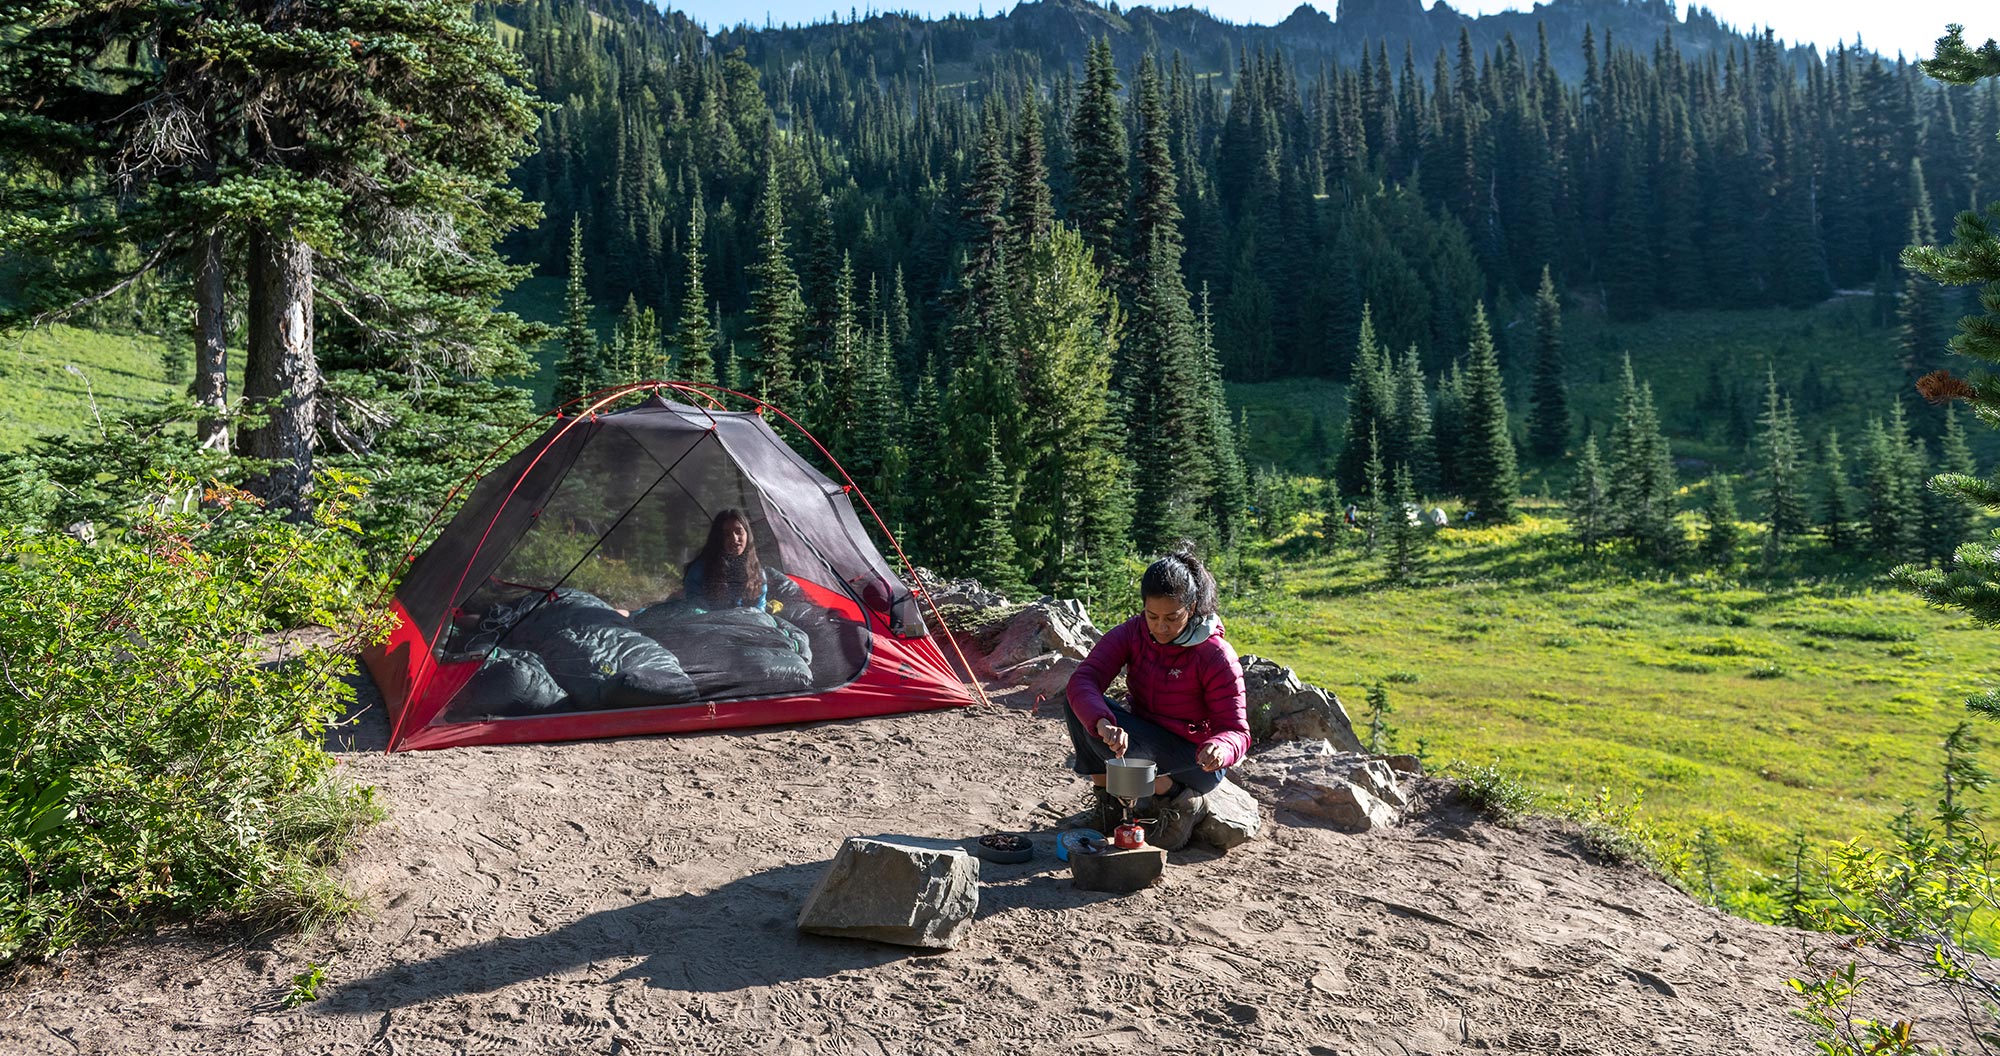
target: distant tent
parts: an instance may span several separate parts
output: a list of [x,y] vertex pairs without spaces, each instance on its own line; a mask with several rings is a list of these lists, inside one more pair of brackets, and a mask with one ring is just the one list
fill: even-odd
[[[388,703],[392,750],[562,740],[813,721],[957,706],[973,699],[930,635],[915,598],[870,541],[844,488],[807,463],[757,414],[666,401],[659,388],[698,399],[701,389],[661,383],[643,404],[618,412],[557,416],[542,435],[478,482],[465,504],[405,574],[391,607],[397,623],[388,640],[363,655]],[[763,571],[760,582],[722,600],[704,586],[696,558],[723,510],[741,511]],[[604,407],[631,387],[591,397],[588,408]]]

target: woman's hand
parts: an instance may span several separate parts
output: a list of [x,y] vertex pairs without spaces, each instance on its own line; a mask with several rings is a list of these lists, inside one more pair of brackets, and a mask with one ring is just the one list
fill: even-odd
[[1096,733],[1112,752],[1114,757],[1123,758],[1129,743],[1127,732],[1107,718],[1098,720]]
[[1203,745],[1197,751],[1197,761],[1204,771],[1211,772],[1220,769],[1226,765],[1225,761],[1227,753],[1224,747],[1217,743],[1211,742]]

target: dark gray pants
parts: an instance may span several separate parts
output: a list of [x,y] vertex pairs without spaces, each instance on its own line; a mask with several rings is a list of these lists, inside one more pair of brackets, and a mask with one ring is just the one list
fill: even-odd
[[[1195,757],[1199,746],[1176,735],[1148,719],[1136,716],[1115,702],[1108,702],[1115,722],[1127,733],[1126,757],[1154,760],[1158,775],[1170,777],[1199,794],[1207,794],[1217,787],[1225,774],[1224,770],[1204,771]],[[1075,754],[1076,772],[1083,775],[1100,775],[1106,772],[1105,761],[1115,756],[1095,731],[1086,731],[1073,709],[1064,702],[1064,711]]]

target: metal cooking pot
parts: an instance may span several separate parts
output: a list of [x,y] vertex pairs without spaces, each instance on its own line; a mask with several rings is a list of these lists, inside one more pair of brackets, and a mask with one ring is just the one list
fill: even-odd
[[1151,795],[1156,777],[1156,768],[1154,760],[1128,757],[1106,761],[1106,791],[1112,796],[1120,799],[1135,800]]

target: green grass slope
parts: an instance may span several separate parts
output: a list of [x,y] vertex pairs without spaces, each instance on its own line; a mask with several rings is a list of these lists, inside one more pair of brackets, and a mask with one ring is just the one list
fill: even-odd
[[162,361],[168,342],[155,335],[111,332],[56,326],[0,336],[0,451],[22,450],[35,436],[95,427],[99,416],[109,421],[122,412],[158,402],[182,388],[165,382]]
[[1629,566],[1588,562],[1568,543],[1561,522],[1531,517],[1513,526],[1441,533],[1419,586],[1383,587],[1378,562],[1354,550],[1271,563],[1260,586],[1226,600],[1224,614],[1238,651],[1274,657],[1339,694],[1360,729],[1367,686],[1384,680],[1393,706],[1397,750],[1414,751],[1421,739],[1430,762],[1496,763],[1543,792],[1611,790],[1615,800],[1643,793],[1642,819],[1684,839],[1711,827],[1740,863],[1775,870],[1783,842],[1795,831],[1821,842],[1880,833],[1905,801],[1929,802],[1945,733],[1968,714],[1961,703],[2000,663],[2000,637],[1870,578],[1811,577],[1777,585],[1710,574],[1640,579]]

